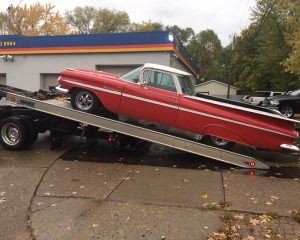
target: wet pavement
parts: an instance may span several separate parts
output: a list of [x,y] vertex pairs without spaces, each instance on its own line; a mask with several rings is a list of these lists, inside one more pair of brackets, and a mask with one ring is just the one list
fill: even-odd
[[[231,226],[239,235],[241,239],[267,239],[269,235],[275,239],[292,239],[299,240],[300,225],[292,213],[300,211],[300,177],[298,156],[286,156],[279,154],[261,152],[237,146],[234,151],[270,160],[266,162],[273,165],[270,170],[247,170],[155,144],[145,145],[137,151],[118,152],[118,145],[100,141],[97,146],[78,143],[78,138],[67,139],[64,147],[51,151],[49,147],[49,136],[45,133],[29,151],[9,152],[0,148],[0,213],[2,217],[0,228],[0,239],[149,239],[206,239],[210,236],[214,239],[222,234],[223,224],[228,222],[223,216],[238,215],[237,226]],[[241,220],[241,214],[245,215],[246,220]],[[274,217],[267,217],[261,214],[269,214]]]
[[290,155],[270,152],[258,151],[254,149],[238,145],[234,147],[233,151],[242,154],[255,157],[262,160],[270,166],[270,170],[247,169],[241,168],[228,164],[213,160],[200,156],[167,147],[157,144],[152,144],[150,143],[137,151],[129,151],[120,153],[116,144],[109,143],[105,141],[98,141],[97,147],[90,148],[90,146],[86,144],[79,145],[62,155],[61,159],[68,161],[80,161],[106,163],[119,163],[133,165],[139,165],[163,167],[170,167],[184,169],[191,169],[241,174],[280,178],[293,179],[300,178],[300,155]]

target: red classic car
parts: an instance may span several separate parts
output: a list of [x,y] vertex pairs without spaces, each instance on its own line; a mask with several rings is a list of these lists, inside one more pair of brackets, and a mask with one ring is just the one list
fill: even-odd
[[224,99],[203,95],[195,95],[193,82],[189,73],[169,67],[155,64],[146,64],[122,76],[100,71],[67,69],[61,72],[59,84],[56,89],[61,92],[71,94],[72,108],[89,113],[95,113],[101,109],[119,116],[126,116],[136,119],[144,120],[170,128],[194,134],[195,139],[201,139],[206,143],[224,148],[229,148],[235,143],[253,146],[260,149],[275,151],[299,151],[299,148],[295,145],[295,141],[298,137],[298,132],[294,129],[300,125],[298,121],[285,118],[276,111]]

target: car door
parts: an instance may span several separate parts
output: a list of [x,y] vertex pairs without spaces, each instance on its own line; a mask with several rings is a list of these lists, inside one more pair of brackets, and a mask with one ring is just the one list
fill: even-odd
[[120,110],[122,114],[136,118],[155,122],[171,126],[175,124],[179,106],[180,98],[180,94],[177,93],[177,89],[173,75],[171,73],[150,69],[142,71],[140,82],[136,84],[128,84],[124,87],[121,99]]

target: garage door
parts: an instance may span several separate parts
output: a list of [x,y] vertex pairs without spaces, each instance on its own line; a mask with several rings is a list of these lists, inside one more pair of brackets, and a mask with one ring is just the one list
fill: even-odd
[[2,85],[6,85],[6,74],[0,74],[0,84]]
[[101,71],[112,73],[120,75],[122,75],[129,72],[134,69],[142,65],[113,65],[108,66],[98,65],[96,66],[96,70]]
[[48,90],[49,90],[49,87],[53,87],[57,86],[58,82],[58,77],[61,75],[59,74],[41,74],[41,89]]

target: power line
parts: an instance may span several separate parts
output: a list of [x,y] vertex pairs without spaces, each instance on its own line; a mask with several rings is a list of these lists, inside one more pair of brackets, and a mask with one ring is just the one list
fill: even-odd
[[257,38],[258,35],[261,31],[268,17],[272,11],[275,5],[277,0],[274,0],[272,3],[272,0],[270,0],[267,8],[257,28],[257,30],[254,36],[255,36],[254,39]]

